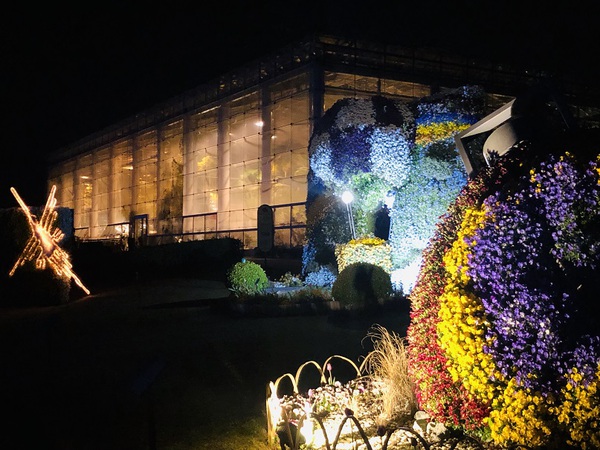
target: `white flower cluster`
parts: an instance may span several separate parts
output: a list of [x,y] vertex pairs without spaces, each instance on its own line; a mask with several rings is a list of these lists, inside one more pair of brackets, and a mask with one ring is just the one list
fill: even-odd
[[325,287],[332,287],[337,277],[329,268],[325,266],[321,266],[318,271],[308,273],[305,278],[305,284],[310,286]]
[[372,101],[369,99],[347,99],[348,105],[341,108],[336,117],[335,123],[336,127],[342,130],[353,127],[363,130],[366,126],[371,126],[375,124],[375,112],[372,106]]
[[397,188],[402,186],[408,177],[410,169],[410,153],[412,144],[404,134],[402,129],[392,126],[379,127],[374,130],[370,138],[371,150],[370,159],[371,167],[371,171],[376,174],[392,187]]
[[425,156],[422,161],[420,166],[422,170],[424,175],[430,178],[437,180],[445,180],[451,177],[458,164],[454,161],[449,161],[431,157]]
[[330,138],[329,133],[322,133],[322,134],[314,136],[309,150],[310,158],[310,166],[316,176],[320,178],[326,185],[330,185],[334,183],[335,178],[333,170],[333,165],[331,161],[331,148],[329,144]]

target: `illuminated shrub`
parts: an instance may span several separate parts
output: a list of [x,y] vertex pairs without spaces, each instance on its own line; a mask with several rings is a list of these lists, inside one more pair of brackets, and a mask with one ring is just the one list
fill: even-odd
[[588,149],[579,155],[552,150],[538,152],[529,144],[521,143],[491,169],[481,173],[466,186],[443,218],[425,253],[423,267],[411,296],[411,322],[407,334],[410,345],[411,366],[421,407],[428,410],[435,419],[461,428],[485,430],[496,444],[506,447],[525,446],[532,448],[600,448],[600,399],[597,388],[600,383],[600,334],[596,321],[600,311],[595,292],[597,272],[600,262],[600,162],[598,155],[590,158]]
[[392,269],[391,252],[391,248],[385,240],[370,235],[355,239],[345,244],[336,245],[335,253],[339,272],[343,271],[345,267],[353,263],[360,262],[364,262],[380,266],[387,272],[390,273]]
[[389,298],[392,292],[391,280],[389,274],[382,268],[373,264],[360,262],[348,265],[339,274],[332,288],[332,295],[335,300],[340,302],[341,306],[347,309],[359,309],[373,307]]
[[230,290],[238,297],[257,295],[265,290],[269,285],[269,281],[263,268],[259,265],[251,261],[242,260],[230,268],[227,275]]

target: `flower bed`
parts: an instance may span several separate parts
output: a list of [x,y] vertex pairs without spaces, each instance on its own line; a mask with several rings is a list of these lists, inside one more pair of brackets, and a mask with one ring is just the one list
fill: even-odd
[[[269,383],[266,404],[269,442],[282,448],[341,449],[406,449],[420,447],[428,450],[434,444],[440,447],[483,449],[485,444],[465,435],[450,433],[444,427],[429,421],[422,411],[417,412],[413,386],[408,377],[406,354],[402,338],[379,327],[375,327],[369,334],[374,344],[373,350],[359,366],[347,358],[337,355],[329,357],[322,366],[314,361],[308,361],[299,367],[295,375],[288,373]],[[320,385],[303,393],[299,390],[300,379],[306,369],[316,370],[320,379]],[[346,363],[354,370],[356,377],[344,384],[333,377],[333,364]],[[291,386],[291,392],[279,397],[280,385],[287,381]]]

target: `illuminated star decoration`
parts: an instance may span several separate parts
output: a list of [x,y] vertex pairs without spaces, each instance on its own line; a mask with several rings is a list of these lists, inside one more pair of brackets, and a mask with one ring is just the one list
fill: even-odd
[[18,267],[23,266],[26,262],[35,260],[35,268],[42,270],[49,266],[57,276],[72,279],[88,296],[90,292],[72,270],[72,265],[69,258],[69,254],[58,245],[65,235],[59,228],[53,225],[57,217],[55,209],[57,201],[55,198],[56,186],[53,185],[39,222],[35,216],[31,214],[30,210],[13,187],[9,189],[16,199],[27,218],[32,234],[18,259],[9,273],[9,277],[13,275]]

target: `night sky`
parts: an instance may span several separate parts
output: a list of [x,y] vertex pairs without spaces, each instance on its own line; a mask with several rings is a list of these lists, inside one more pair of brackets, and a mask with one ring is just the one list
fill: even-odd
[[600,43],[598,17],[591,13],[590,2],[568,2],[568,9],[552,10],[548,2],[541,11],[522,2],[442,2],[421,0],[412,4],[400,0],[392,2],[367,2],[360,6],[352,6],[351,2],[305,1],[208,2],[204,0],[190,5],[177,2],[148,3],[78,2],[68,6],[35,6],[27,2],[21,6],[4,7],[0,29],[1,60],[0,77],[2,108],[0,151],[0,208],[18,206],[8,188],[15,186],[28,205],[43,205],[46,198],[46,155],[83,137],[214,78],[219,75],[313,32],[321,32],[411,46],[432,47],[467,56],[560,74],[570,74],[584,81],[600,80],[600,71],[595,67]]

